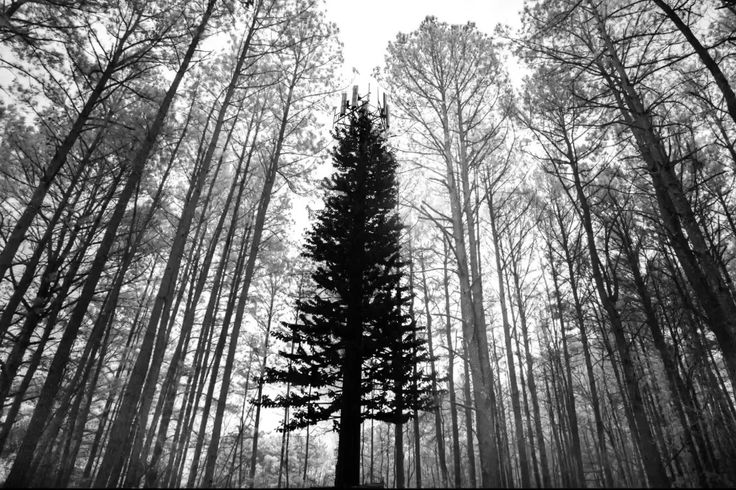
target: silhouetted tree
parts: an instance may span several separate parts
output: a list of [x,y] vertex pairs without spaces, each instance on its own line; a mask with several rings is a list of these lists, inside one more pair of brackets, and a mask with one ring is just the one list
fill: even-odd
[[298,345],[294,353],[280,352],[290,363],[288,368],[268,368],[265,374],[268,382],[289,382],[295,387],[287,395],[263,400],[266,405],[296,407],[290,421],[284,424],[285,430],[292,430],[336,417],[339,410],[339,442],[335,485],[340,486],[358,485],[359,481],[360,441],[360,423],[368,417],[402,425],[415,409],[428,407],[430,396],[422,372],[414,370],[415,363],[425,360],[424,341],[417,336],[416,325],[410,311],[411,293],[402,282],[406,261],[402,260],[400,246],[401,223],[396,212],[397,198],[396,160],[387,146],[377,117],[365,104],[350,111],[346,117],[347,124],[338,125],[335,134],[338,144],[332,155],[336,173],[324,183],[327,191],[326,205],[316,218],[316,223],[309,235],[304,255],[316,264],[311,278],[318,290],[312,298],[298,301],[299,319],[294,323],[284,323],[282,331],[274,333],[280,340]]

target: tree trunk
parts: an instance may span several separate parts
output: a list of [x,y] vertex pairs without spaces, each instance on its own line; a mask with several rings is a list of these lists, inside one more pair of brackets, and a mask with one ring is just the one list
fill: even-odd
[[[74,173],[60,199],[52,216],[46,224],[46,229],[37,244],[32,256],[25,261],[25,266],[20,280],[14,285],[12,294],[3,308],[2,315],[0,315],[0,340],[4,338],[12,322],[13,317],[25,294],[32,283],[39,263],[53,235],[55,228],[65,211],[74,209],[81,198],[83,193],[81,189],[74,192],[83,175],[91,166],[92,156],[102,139],[104,132],[99,130]],[[98,185],[103,173],[99,172],[97,178]],[[0,275],[0,281],[2,281],[2,275]],[[75,225],[76,230],[79,225]]]
[[[555,206],[557,223],[560,227],[559,237],[568,271],[569,282],[575,310],[575,317],[580,335],[591,397],[592,406],[596,428],[598,453],[604,475],[604,484],[608,487],[613,486],[613,480],[605,439],[605,429],[600,407],[600,401],[590,349],[583,309],[578,290],[578,281],[574,259],[571,254],[570,243],[559,212],[559,207]],[[551,256],[549,260],[553,278],[559,275]],[[557,305],[561,315],[561,299],[556,289]],[[547,244],[548,249],[551,249],[551,244]]]
[[[60,387],[61,379],[75,339],[104,267],[126,207],[142,175],[143,169],[160,131],[176,92],[194,54],[215,6],[216,0],[209,0],[207,6],[177,73],[168,90],[142,145],[136,153],[131,164],[131,172],[118,200],[92,264],[77,304],[70,318],[58,347],[45,382],[25,436],[4,486],[8,488],[26,486],[31,476],[26,473],[43,430],[44,424],[52,410],[54,398]],[[99,487],[109,473],[108,469],[99,480]],[[111,446],[115,447],[121,442],[111,440]]]
[[[278,134],[268,167],[256,215],[253,230],[253,236],[245,269],[241,296],[242,298],[237,311],[223,374],[220,395],[217,406],[213,433],[208,450],[207,463],[205,470],[205,487],[210,485],[214,463],[219,445],[220,427],[226,404],[226,400],[230,382],[245,306],[254,272],[267,212],[272,194],[273,187],[279,167],[279,163],[287,129],[294,90],[298,81],[299,71],[299,64],[297,63],[289,83]],[[356,439],[359,454],[359,433]]]
[[477,488],[476,477],[476,469],[475,452],[473,442],[473,416],[472,409],[473,403],[470,384],[471,382],[469,370],[468,353],[467,341],[463,341],[463,352],[464,382],[463,386],[464,392],[464,411],[466,427],[466,441],[468,465],[468,481],[471,488]]
[[552,270],[553,283],[559,316],[560,332],[563,349],[565,376],[563,380],[566,387],[565,400],[567,410],[573,453],[574,468],[577,485],[582,487],[586,487],[582,458],[582,451],[580,442],[578,418],[574,394],[569,351],[567,345],[567,338],[565,324],[563,317],[564,313],[558,279],[556,269],[552,263],[552,253],[550,248],[548,254]]
[[[289,439],[290,431],[283,430],[282,437],[277,487],[281,489],[282,475],[285,468],[286,476],[286,486],[288,489],[289,483],[289,475],[288,462],[289,456],[288,452],[289,448]],[[297,298],[301,300],[303,293],[303,284],[305,276],[301,274],[298,285]],[[284,426],[289,422],[289,405],[284,408]],[[286,390],[286,398],[290,397],[291,389],[291,380],[288,380]],[[293,355],[296,342],[292,339],[290,350],[290,354]],[[295,311],[294,322],[298,321],[300,311],[298,307]],[[289,359],[289,372],[292,368],[292,361]],[[362,454],[362,447],[361,450],[361,467],[363,467]]]
[[[530,348],[530,344],[525,305],[522,298],[519,278],[515,265],[512,269],[512,276],[514,280],[514,284],[524,347],[524,352],[527,365],[527,382],[529,390],[534,420],[534,428],[539,447],[541,474],[541,486],[548,488],[552,486],[550,477],[540,411],[534,371],[534,363]],[[529,427],[530,433],[533,427]]]
[[[186,488],[193,488],[196,484],[201,455],[204,444],[211,406],[214,398],[219,368],[225,346],[230,325],[232,321],[233,313],[247,302],[247,295],[241,295],[238,300],[238,293],[243,275],[247,254],[248,237],[246,233],[241,243],[226,306],[225,313],[213,356],[212,365],[210,372],[210,380],[205,398],[205,404],[202,410],[194,454],[190,468]],[[192,412],[192,424],[196,414],[196,405]],[[200,379],[203,384],[206,375],[204,375]],[[198,395],[195,402],[199,399]]]
[[[239,81],[249,44],[249,38],[246,38],[221,105],[208,147],[197,170],[190,196],[186,201],[177,228],[176,234],[149,323],[139,355],[130,377],[121,412],[122,418],[114,423],[111,435],[111,441],[123,437],[123,433],[130,422],[129,418],[140,400],[143,400],[139,411],[144,422],[141,431],[145,430],[145,423],[156,387],[168,337],[162,329],[168,322],[173,294],[185,247],[200,195],[205,183],[227,112]],[[103,478],[114,479],[120,460],[119,451],[107,449],[110,455],[105,457],[96,481],[102,484]],[[138,454],[133,454],[132,466],[134,471],[138,471]],[[137,481],[138,475],[133,476]],[[136,484],[136,480],[129,483]]]
[[[639,268],[639,256],[634,250],[629,235],[629,231],[623,223],[619,228],[618,232],[620,236],[623,252],[627,259],[634,281],[635,287],[639,295],[653,342],[659,354],[664,366],[667,383],[674,406],[682,428],[686,446],[691,454],[700,486],[704,487],[708,486],[704,471],[699,458],[699,453],[696,447],[693,429],[698,423],[697,419],[692,425],[688,421],[683,404],[689,397],[674,360],[667,345],[649,293]],[[697,416],[690,406],[689,413]],[[703,447],[702,439],[698,438],[701,442],[700,446]],[[713,472],[712,467],[707,470]]]
[[707,49],[703,46],[687,24],[682,20],[675,10],[662,0],[652,0],[666,15],[683,35],[711,74],[723,96],[729,113],[734,122],[736,122],[736,95],[730,85],[726,76],[721,70],[717,63],[710,54]]
[[[468,361],[473,380],[473,396],[475,403],[478,442],[481,462],[481,476],[483,485],[493,487],[500,486],[498,470],[498,455],[495,439],[496,428],[494,418],[495,395],[488,351],[486,327],[482,317],[482,296],[474,297],[480,285],[480,278],[472,277],[473,282],[471,286],[471,276],[477,269],[477,264],[469,263],[466,246],[466,237],[460,193],[460,189],[457,184],[451,147],[451,137],[448,119],[448,110],[443,99],[443,129],[447,187],[449,192],[454,243],[453,248],[457,262],[457,272],[460,285],[461,311],[463,322],[463,335],[469,355]],[[471,239],[471,254],[475,257],[475,240]],[[468,222],[468,228],[471,236],[474,232],[474,227]],[[467,186],[467,175],[463,182]],[[469,194],[464,197],[469,201]]]
[[443,245],[444,249],[443,258],[443,281],[445,304],[445,331],[448,354],[448,386],[451,417],[452,443],[453,451],[453,467],[454,485],[456,489],[462,487],[462,481],[461,477],[462,473],[459,439],[458,419],[454,375],[454,362],[455,354],[454,343],[452,337],[452,330],[450,308],[449,286],[448,257],[449,252],[446,238],[443,234]]
[[591,8],[600,36],[616,75],[616,81],[598,60],[603,75],[613,92],[622,115],[633,135],[642,158],[646,164],[655,192],[659,213],[672,245],[694,292],[706,313],[710,328],[715,335],[722,352],[732,385],[736,386],[736,303],[731,295],[727,283],[730,278],[723,279],[717,258],[713,256],[705,238],[705,233],[699,224],[689,201],[675,172],[663,142],[653,125],[652,117],[632,84],[607,32],[605,24],[595,7],[591,3]]
[[600,262],[595,244],[595,238],[588,201],[583,189],[579,174],[578,165],[570,150],[567,156],[573,174],[575,189],[580,210],[580,215],[587,239],[588,251],[591,262],[592,272],[598,295],[610,321],[620,359],[625,380],[625,388],[631,405],[632,417],[632,434],[639,450],[647,477],[650,485],[656,487],[670,487],[670,482],[663,465],[661,457],[644,410],[643,401],[635,369],[619,313],[615,305],[615,299],[611,297],[604,283]]
[[108,83],[117,69],[124,51],[127,40],[139,25],[143,13],[142,9],[137,17],[131,21],[119,40],[115,44],[114,50],[105,69],[101,72],[100,76],[81,110],[64,139],[56,150],[51,160],[44,169],[43,174],[28,203],[9,235],[0,255],[0,282],[4,278],[5,274],[11,266],[15,254],[22,243],[33,220],[41,210],[45,198],[59,171],[65,163],[74,145],[82,134]]
[[263,346],[263,357],[261,367],[261,373],[259,377],[257,394],[256,399],[256,408],[253,431],[250,466],[248,482],[249,488],[254,488],[255,480],[255,474],[258,452],[259,431],[261,407],[261,402],[263,387],[263,376],[265,372],[267,364],[268,353],[271,325],[274,314],[274,304],[275,290],[271,295],[268,309],[266,329]]
[[[519,467],[521,475],[521,486],[526,489],[531,486],[527,456],[524,440],[523,427],[518,386],[516,378],[516,370],[514,365],[511,332],[511,326],[508,320],[508,315],[506,307],[504,279],[504,270],[501,263],[502,250],[500,244],[496,221],[497,210],[494,206],[492,193],[488,191],[487,196],[493,242],[495,253],[495,258],[498,280],[499,301],[501,310],[505,344],[506,358],[507,362],[513,414],[517,448],[519,459]],[[490,187],[486,184],[486,188]]]
[[[51,243],[47,241],[49,248],[47,263],[41,276],[39,287],[36,293],[36,297],[27,308],[24,321],[0,372],[0,413],[11,387],[13,379],[21,365],[26,350],[30,344],[31,337],[37,326],[46,312],[44,310],[53,292],[52,284],[62,266],[62,261],[69,256],[74,256],[70,262],[70,268],[76,273],[80,267],[85,251],[90,247],[92,238],[99,227],[105,212],[113,196],[115,185],[119,180],[119,175],[114,178],[106,195],[100,197],[101,207],[95,214],[95,219],[93,223],[79,241],[83,245],[72,255],[72,248],[76,243],[82,228],[81,223],[77,222],[69,234],[66,246],[62,249],[54,251]],[[57,294],[52,304],[51,310],[58,310],[62,308],[65,296]],[[2,316],[10,322],[13,316],[11,309],[18,305],[7,304]],[[86,215],[91,214],[93,203],[97,201],[92,198],[81,212]],[[75,276],[67,274],[68,280],[65,289],[68,291]],[[21,301],[23,296],[22,292],[18,296]]]
[[442,486],[446,488],[449,484],[448,472],[445,453],[445,440],[443,435],[441,415],[440,409],[441,409],[439,396],[437,388],[437,374],[435,364],[435,358],[432,335],[432,320],[429,303],[429,294],[427,286],[424,260],[421,254],[419,258],[422,271],[422,285],[426,320],[428,348],[430,359],[430,363],[432,390],[434,400],[435,430],[439,463],[442,480]]
[[[305,442],[305,446],[304,465],[302,475],[302,487],[306,487],[309,459],[309,453],[310,431],[310,426],[307,426],[306,433]],[[311,395],[311,386],[309,390],[309,395]]]
[[[394,460],[395,488],[405,488],[404,473],[404,454],[403,431],[403,423],[394,423]],[[422,488],[418,486],[417,488]]]

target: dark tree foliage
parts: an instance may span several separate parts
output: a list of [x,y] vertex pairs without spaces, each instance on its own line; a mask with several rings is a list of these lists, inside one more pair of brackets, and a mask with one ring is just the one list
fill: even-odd
[[[388,148],[377,116],[364,105],[349,113],[333,134],[338,143],[332,155],[335,172],[331,178],[325,179],[326,203],[308,237],[303,255],[313,262],[315,271],[311,274],[315,292],[311,298],[298,300],[299,320],[295,323],[285,323],[274,335],[288,344],[294,341],[294,352],[280,351],[288,365],[266,369],[265,380],[271,383],[290,383],[295,388],[287,396],[265,397],[262,403],[267,406],[289,406],[295,409],[283,429],[292,430],[337,417],[343,405],[345,393],[359,386],[360,421],[371,418],[394,423],[406,423],[415,409],[428,409],[431,400],[426,375],[414,366],[427,360],[424,339],[417,335],[417,326],[409,307],[413,294],[403,282],[407,262],[400,257],[400,238],[402,227],[397,211],[396,159]],[[345,374],[347,363],[360,359],[360,380],[346,382]]]

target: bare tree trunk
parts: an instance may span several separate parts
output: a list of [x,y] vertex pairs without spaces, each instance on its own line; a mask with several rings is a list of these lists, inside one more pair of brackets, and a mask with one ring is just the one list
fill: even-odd
[[708,325],[715,335],[722,352],[732,385],[736,386],[736,303],[727,284],[730,278],[724,278],[716,256],[714,257],[680,181],[677,177],[662,140],[653,125],[652,117],[629,78],[623,63],[619,57],[597,10],[591,2],[590,7],[596,22],[600,37],[615,72],[615,77],[598,61],[602,74],[613,92],[622,115],[633,134],[640,153],[647,166],[655,192],[659,213],[673,248],[693,290],[708,318]]
[[[81,239],[82,246],[73,255],[72,250],[82,229],[81,223],[77,222],[69,234],[66,246],[62,249],[54,251],[51,242],[47,242],[49,248],[47,263],[41,276],[39,287],[35,298],[27,309],[24,321],[0,372],[0,414],[5,399],[9,392],[14,378],[20,366],[38,322],[42,320],[45,308],[52,295],[52,284],[62,265],[62,261],[69,256],[74,255],[70,267],[76,272],[80,267],[84,253],[90,245],[92,238],[99,227],[105,212],[113,196],[115,185],[121,176],[117,174],[105,195],[100,198],[102,202],[101,208],[95,213],[95,220]],[[82,212],[86,215],[92,214],[96,196],[91,196]],[[61,310],[65,296],[57,294],[52,309]],[[9,322],[12,318],[13,313],[8,305],[3,315]],[[67,282],[66,291],[71,287],[71,283]],[[74,280],[74,275],[69,276],[69,281]],[[22,292],[19,297],[22,301]]]
[[453,451],[453,465],[454,485],[456,489],[462,487],[462,476],[461,458],[459,440],[458,418],[454,376],[454,362],[455,354],[454,343],[452,337],[452,330],[450,310],[449,285],[449,281],[448,264],[449,254],[447,239],[443,234],[443,281],[445,304],[445,331],[448,354],[448,386],[451,417],[452,443]]
[[[107,398],[105,405],[98,419],[98,425],[88,460],[83,472],[82,479],[86,482],[92,472],[93,466],[98,453],[98,449],[102,441],[107,428],[107,424],[115,397],[115,393],[110,393]],[[124,352],[130,352],[130,346],[135,343],[135,339],[140,332],[138,327],[143,325],[138,321],[148,307],[143,305],[146,303],[150,303],[148,293],[153,279],[153,275],[157,264],[153,264],[142,295],[143,299],[139,304],[128,336],[124,348]],[[122,377],[123,372],[128,360],[127,354],[121,361],[116,370],[113,382],[119,381]]]
[[[201,325],[193,363],[193,371],[189,376],[187,393],[185,395],[185,403],[180,412],[184,414],[179,420],[174,439],[174,448],[170,454],[164,480],[168,486],[181,487],[182,467],[192,432],[200,399],[204,390],[208,371],[219,369],[219,362],[222,348],[215,348],[215,358],[210,365],[209,359],[214,332],[217,310],[224,285],[224,271],[230,266],[229,255],[224,252],[210,292],[210,296],[203,320]],[[232,284],[237,284],[242,271],[245,250],[249,241],[250,229],[248,225],[241,241],[236,257],[236,264],[233,273],[225,320],[230,321],[230,316],[234,303],[233,295],[237,288],[233,288]],[[204,436],[203,429],[197,432],[197,441],[192,466],[198,466]],[[209,415],[210,397],[212,393],[208,393],[203,412]],[[228,233],[234,232],[235,228],[231,228]],[[218,346],[220,341],[218,337]]]
[[[560,230],[559,237],[568,271],[569,282],[575,310],[575,317],[580,335],[591,397],[592,406],[596,428],[598,453],[604,475],[604,486],[613,486],[613,480],[605,439],[605,429],[600,407],[600,401],[590,349],[590,345],[585,324],[583,308],[578,289],[578,281],[574,259],[571,253],[570,244],[567,230],[563,228],[563,223],[561,219],[559,208],[555,204],[556,217]],[[553,279],[559,275],[551,256],[549,261]],[[556,288],[555,293],[558,309],[561,315],[561,298]],[[547,244],[549,250],[552,244]]]
[[[554,471],[554,465],[555,459],[560,466],[563,466],[559,460],[559,456],[554,456],[562,453],[562,446],[559,434],[559,427],[555,420],[555,412],[553,408],[553,401],[549,385],[547,369],[543,364],[543,371],[542,375],[545,386],[545,391],[547,400],[548,416],[550,420],[550,428],[552,433],[552,437],[557,450],[552,452],[553,459],[552,460],[553,474],[558,473]],[[560,470],[560,472],[564,477],[564,471]]]
[[471,488],[477,488],[476,477],[476,469],[475,452],[473,442],[473,422],[471,390],[468,357],[468,348],[466,342],[463,340],[463,352],[464,382],[463,386],[464,392],[464,409],[465,415],[467,448],[468,468],[468,483]]
[[[168,90],[142,145],[134,156],[131,166],[131,172],[118,200],[92,264],[77,304],[70,318],[53,360],[30,423],[22,444],[18,451],[12,468],[5,483],[5,487],[16,487],[25,486],[31,476],[26,473],[43,430],[44,425],[50,414],[55,396],[59,389],[64,369],[68,361],[71,349],[80,327],[88,305],[93,296],[126,207],[139,181],[146,162],[161,129],[170,106],[202,36],[215,6],[216,0],[209,0],[203,15],[177,73]],[[99,481],[100,486],[109,474],[109,462]],[[114,447],[121,442],[111,440],[110,446]]]
[[[527,456],[524,440],[523,427],[518,386],[516,378],[516,370],[514,365],[511,332],[511,326],[508,320],[508,315],[506,307],[504,279],[504,270],[501,263],[502,250],[500,244],[496,220],[497,210],[494,206],[492,192],[488,192],[486,197],[489,210],[490,220],[495,253],[495,260],[498,279],[499,301],[501,309],[507,362],[513,414],[517,447],[521,477],[521,486],[526,489],[531,486]],[[485,187],[489,189],[487,182]]]
[[[244,266],[248,252],[248,231],[246,235],[242,237],[229,293],[224,317],[213,356],[212,365],[210,372],[210,380],[205,398],[205,403],[201,414],[194,455],[191,464],[187,481],[187,488],[195,487],[203,447],[212,403],[214,398],[219,368],[226,342],[233,315],[236,309],[240,310],[240,305],[247,301],[247,295],[238,297]],[[192,424],[196,413],[196,407],[192,412]],[[206,376],[201,376],[202,383]]]
[[[25,294],[32,283],[39,263],[52,238],[54,230],[64,213],[74,209],[81,198],[83,193],[81,189],[74,192],[85,173],[91,165],[92,157],[102,139],[104,131],[98,130],[86,153],[73,174],[55,209],[54,213],[46,224],[46,229],[37,244],[32,256],[25,261],[25,266],[20,280],[14,285],[12,294],[3,308],[0,318],[0,340],[4,338],[12,322],[13,317],[22,301]],[[99,172],[95,181],[99,184],[103,172]]]
[[[161,411],[161,420],[153,451],[146,475],[146,486],[154,486],[158,476],[158,464],[170,422],[185,353],[190,340],[194,320],[195,310],[209,276],[211,263],[236,189],[238,189],[232,221],[224,244],[221,261],[212,284],[220,285],[237,222],[237,208],[240,204],[250,162],[249,154],[244,171],[242,167],[246,152],[245,146],[249,140],[251,127],[249,126],[245,139],[245,144],[238,160],[238,165],[216,226],[202,264],[196,283],[191,290],[179,335],[179,341],[170,361],[157,408],[157,413]],[[213,178],[205,203],[209,203],[215,180]],[[225,149],[235,128],[233,123],[224,145]],[[144,458],[150,448],[152,440],[147,443],[142,455]],[[203,224],[206,209],[203,209],[198,228]],[[221,166],[225,151],[223,151],[217,169]]]
[[[79,222],[71,232],[65,248],[56,252],[50,250],[47,266],[42,276],[37,298],[28,312],[20,333],[20,337],[13,346],[6,362],[5,371],[7,371],[5,379],[9,383],[17,370],[30,340],[30,335],[37,327],[42,318],[43,304],[50,295],[51,289],[57,289],[56,296],[49,307],[47,324],[51,325],[55,324],[69,292],[73,286],[84,256],[96,231],[98,230],[106,209],[110,202],[115,187],[113,183],[104,198],[102,206],[84,237],[77,237],[81,229]],[[62,423],[71,399],[77,391],[82,370],[80,366],[62,398],[61,407],[52,418],[39,440],[37,453],[31,463],[30,468],[37,469],[44,456],[51,450],[57,432]],[[71,259],[69,268],[60,286],[58,282],[51,288],[51,277],[57,275],[62,260],[65,256],[72,255],[72,247],[78,239],[83,245],[79,248]],[[88,342],[79,365],[84,365],[89,355],[91,347],[94,343],[94,339]],[[91,214],[94,199],[90,199],[84,213]],[[38,475],[49,473],[54,470],[48,469],[48,471],[33,471]],[[100,333],[102,327],[99,321],[95,333]],[[119,175],[113,181],[118,182]],[[45,480],[40,484],[49,484]],[[23,393],[15,395],[22,397]],[[4,388],[11,388],[9,384]]]
[[254,272],[267,212],[272,195],[273,186],[276,178],[287,128],[294,90],[299,79],[299,63],[296,63],[288,86],[278,133],[265,178],[253,229],[253,236],[245,269],[241,295],[243,299],[239,302],[223,374],[220,395],[216,411],[215,423],[207,457],[208,464],[205,468],[205,487],[211,485],[212,473],[219,443],[220,427],[226,404],[227,393],[229,388],[240,329],[245,308],[245,300],[247,299]]
[[[415,407],[413,415],[413,429],[415,446],[414,451],[415,456],[414,461],[416,484],[416,488],[422,488],[422,480],[421,447],[421,435],[420,431],[418,410]],[[415,362],[414,364],[413,371],[414,379],[417,379],[417,367]]]
[[[582,487],[586,487],[582,458],[582,451],[580,441],[580,435],[571,369],[570,355],[567,343],[567,334],[563,318],[562,299],[556,270],[552,264],[553,278],[553,282],[559,315],[560,335],[563,351],[565,375],[563,379],[563,383],[566,387],[565,398],[573,452],[572,456],[574,464],[574,468],[577,484]],[[551,248],[548,252],[551,263],[552,259]]]
[[[175,237],[154,308],[139,356],[132,372],[121,412],[123,418],[113,426],[111,438],[121,437],[128,423],[127,416],[134,411],[139,399],[143,401],[139,410],[143,423],[141,430],[145,430],[150,405],[155,391],[168,337],[161,329],[168,323],[173,293],[190,227],[199,201],[199,197],[204,186],[226,116],[239,81],[250,43],[250,36],[244,42],[221,106],[217,118],[207,150],[200,163],[190,196],[186,201],[177,228]],[[110,463],[111,479],[115,478],[115,473],[119,465],[119,456],[113,451],[109,459]],[[132,470],[139,473],[138,454],[133,454]],[[135,484],[140,476],[136,474],[130,483]],[[99,473],[96,481],[101,482],[101,477]],[[101,471],[104,478],[102,470],[107,468],[103,464]],[[113,466],[115,458],[118,464]],[[236,331],[239,326],[235,325]]]
[[670,487],[670,482],[662,463],[662,460],[645,413],[638,380],[625,336],[619,313],[615,305],[615,301],[609,294],[603,280],[600,261],[597,254],[588,201],[582,186],[576,160],[570,159],[582,221],[587,239],[588,251],[591,261],[592,271],[599,297],[609,318],[620,357],[625,381],[625,387],[630,400],[634,423],[632,427],[632,433],[641,455],[649,484],[656,487]]
[[432,318],[429,303],[429,294],[427,286],[424,260],[422,255],[420,254],[419,258],[422,276],[422,283],[427,331],[427,338],[430,363],[432,390],[434,400],[435,430],[439,463],[442,480],[442,486],[446,488],[449,484],[448,472],[445,453],[445,442],[443,434],[440,408],[440,402],[437,387],[437,374],[435,364],[435,358],[432,335]]
[[254,488],[255,480],[255,473],[258,453],[259,431],[261,408],[261,401],[264,381],[263,378],[267,365],[269,342],[271,325],[274,314],[274,307],[275,291],[271,292],[266,322],[266,330],[263,345],[263,355],[261,367],[261,372],[258,382],[258,386],[255,404],[256,408],[253,431],[250,467],[249,471],[248,484],[249,488]]
[[[284,430],[282,436],[277,487],[281,489],[282,475],[285,469],[286,475],[286,486],[288,489],[289,483],[288,455],[289,445],[289,439],[290,431]],[[297,299],[302,299],[303,289],[303,284],[305,276],[301,274],[299,281],[297,295]],[[284,426],[289,422],[289,406],[284,406]],[[286,390],[286,398],[290,397],[291,389],[291,380],[288,380]],[[294,322],[298,321],[300,310],[296,307],[294,318]],[[293,354],[296,343],[292,338],[290,353]],[[291,358],[288,362],[290,372],[292,368]],[[363,467],[362,451],[361,453],[361,467]]]
[[[106,354],[111,325],[114,318],[114,311],[123,282],[139,240],[131,243],[136,221],[133,218],[127,246],[121,264],[116,273],[112,288],[105,299],[102,310],[96,321],[91,334],[81,358],[70,387],[79,386],[83,389],[78,393],[69,413],[69,425],[66,441],[54,486],[63,488],[67,485],[73,469],[77,451],[81,443],[86,416],[87,403],[85,409],[80,409],[84,398],[91,402],[102,362]],[[66,396],[56,413],[64,414],[68,409],[70,400]],[[54,431],[49,430],[49,439],[53,440],[58,430],[58,426]],[[88,381],[91,371],[92,379]],[[92,368],[96,364],[98,368]],[[63,421],[63,415],[59,422]]]
[[[688,421],[683,404],[688,398],[684,385],[666,342],[654,309],[651,297],[639,269],[639,255],[634,251],[626,225],[622,223],[618,230],[623,251],[627,259],[634,280],[634,284],[641,300],[646,319],[655,347],[659,353],[662,360],[671,397],[683,431],[685,442],[691,455],[700,486],[707,487],[707,482],[694,439],[693,428],[697,425],[697,421],[691,425]],[[689,413],[694,414],[691,407]],[[708,468],[711,473],[714,468]]]
[[[527,365],[527,382],[530,394],[532,409],[534,417],[534,427],[539,448],[541,472],[541,486],[548,488],[552,486],[549,472],[546,448],[545,444],[535,378],[533,358],[531,352],[525,305],[522,296],[519,278],[515,265],[512,269],[512,276],[514,280],[514,284],[524,347],[524,352]],[[530,425],[529,429],[531,434],[532,427]]]
[[[310,426],[308,425],[306,429],[305,447],[304,464],[302,475],[302,487],[306,487],[309,462],[309,453],[310,431]],[[311,386],[308,393],[311,395]],[[373,452],[372,457],[373,459]]]

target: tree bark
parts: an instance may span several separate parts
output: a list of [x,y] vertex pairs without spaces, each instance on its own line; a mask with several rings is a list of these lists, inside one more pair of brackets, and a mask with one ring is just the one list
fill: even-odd
[[426,320],[428,348],[430,359],[430,368],[433,398],[434,398],[435,431],[442,486],[447,487],[449,483],[448,471],[445,452],[445,440],[443,434],[441,415],[440,409],[441,409],[439,396],[437,388],[437,374],[435,364],[435,358],[432,335],[432,318],[429,303],[429,295],[426,278],[424,259],[421,253],[419,257],[422,276],[422,285]]
[[504,279],[504,270],[501,263],[502,252],[500,245],[496,219],[497,210],[493,204],[493,192],[487,192],[487,201],[491,225],[492,239],[494,244],[496,269],[498,279],[499,301],[501,309],[504,334],[506,358],[507,362],[513,415],[514,415],[514,425],[521,477],[521,486],[528,489],[531,485],[526,450],[524,441],[523,426],[520,403],[519,390],[516,377],[516,370],[513,359],[513,351],[511,335],[511,326],[508,320],[508,314],[506,306]]
[[445,332],[448,355],[448,380],[449,402],[450,406],[453,455],[453,467],[454,485],[456,489],[462,487],[462,477],[461,456],[460,451],[457,407],[454,376],[454,362],[455,354],[454,343],[452,337],[452,329],[450,309],[449,284],[448,261],[449,252],[446,238],[443,234],[443,281],[445,305]]
[[513,279],[517,305],[518,309],[524,347],[524,353],[527,365],[527,382],[530,394],[532,408],[534,419],[534,428],[539,447],[541,474],[541,485],[546,488],[552,487],[551,482],[548,465],[546,448],[545,444],[535,378],[533,358],[531,352],[526,313],[525,305],[522,296],[520,283],[518,273],[515,265],[511,270]]
[[251,456],[248,482],[249,488],[254,488],[255,484],[255,475],[258,452],[259,431],[261,408],[261,402],[263,387],[263,375],[265,372],[267,364],[269,343],[271,325],[274,314],[274,307],[275,291],[272,292],[268,309],[266,329],[263,346],[263,355],[261,367],[261,373],[259,377],[257,393],[255,405],[256,409],[253,430]]
[[468,483],[471,488],[477,488],[476,471],[475,451],[473,443],[473,436],[474,432],[473,425],[473,415],[472,410],[473,404],[470,374],[469,372],[468,351],[467,343],[463,339],[463,355],[464,377],[463,390],[464,388],[464,410],[466,430],[466,442],[468,466]]
[[[465,228],[460,197],[460,190],[457,186],[453,158],[451,152],[450,130],[448,120],[448,111],[446,107],[442,109],[443,119],[444,144],[447,186],[450,196],[452,231],[454,242],[453,248],[457,262],[457,273],[460,284],[461,314],[463,321],[463,334],[469,356],[468,361],[473,380],[473,396],[475,403],[478,442],[481,462],[481,479],[484,486],[496,487],[500,485],[498,470],[498,452],[495,442],[496,430],[493,413],[495,405],[495,395],[488,351],[486,327],[479,313],[482,308],[482,298],[472,296],[474,288],[471,284],[471,275],[474,270],[469,264],[466,246]],[[468,229],[473,233],[475,229],[468,224]],[[481,279],[473,277],[474,282]]]

